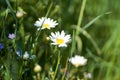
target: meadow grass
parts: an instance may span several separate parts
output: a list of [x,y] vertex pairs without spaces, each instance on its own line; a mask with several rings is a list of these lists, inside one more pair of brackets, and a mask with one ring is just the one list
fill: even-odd
[[5,80],[120,80],[120,60],[119,62],[120,54],[119,50],[120,46],[120,23],[120,18],[119,13],[120,15],[119,5],[120,1],[118,0],[114,1],[110,0],[66,0],[30,0],[32,1],[26,0],[0,0],[0,79]]

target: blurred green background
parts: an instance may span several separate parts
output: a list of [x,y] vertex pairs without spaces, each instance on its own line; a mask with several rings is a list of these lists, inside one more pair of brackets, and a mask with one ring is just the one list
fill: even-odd
[[[92,38],[99,48],[102,54],[98,55],[90,40],[86,38],[86,36],[82,34],[79,35],[82,41],[82,50],[80,53],[80,54],[85,55],[88,59],[88,65],[87,63],[88,72],[91,72],[93,76],[92,79],[93,80],[120,80],[120,33],[120,7],[119,9],[120,0],[87,0],[83,18],[82,25],[81,27],[84,27],[85,25],[96,17],[107,12],[111,12],[110,14],[106,14],[96,21],[88,28],[86,30],[88,33]],[[21,26],[23,28],[26,33],[20,33],[24,35],[31,34],[33,34],[34,37],[35,29],[36,29],[34,26],[35,21],[44,16],[45,16],[48,10],[51,3],[53,3],[52,9],[51,9],[49,14],[48,17],[52,18],[58,21],[59,24],[58,27],[59,28],[53,29],[53,31],[58,30],[66,30],[67,32],[72,34],[73,30],[77,27],[74,26],[77,25],[78,18],[79,16],[79,12],[81,8],[82,0],[9,0],[12,7],[15,12],[16,12],[16,9],[21,11],[25,13],[24,14],[23,17],[19,18],[18,19],[18,30],[21,30]],[[6,0],[0,0],[0,34],[2,34],[2,30],[6,29],[6,37],[8,33],[12,33],[14,31],[14,27],[15,21],[5,1]],[[74,53],[78,53],[79,55],[79,51]],[[2,42],[2,38],[0,38],[1,40]],[[17,4],[17,8],[16,6]],[[4,20],[3,18],[4,16]]]

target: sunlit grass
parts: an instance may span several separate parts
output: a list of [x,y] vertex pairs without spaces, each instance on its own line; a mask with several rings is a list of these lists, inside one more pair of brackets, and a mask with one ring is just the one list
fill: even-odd
[[[97,0],[99,1],[93,0],[63,0],[65,1],[57,0],[31,0],[33,1],[25,0],[0,0],[0,79],[7,80],[119,80],[120,71],[119,67],[120,67],[119,55],[120,51],[119,52],[120,44],[120,35],[119,37],[120,31],[120,18],[119,14],[120,14],[119,6],[120,0],[113,1],[105,0]],[[78,57],[73,57],[76,56]]]

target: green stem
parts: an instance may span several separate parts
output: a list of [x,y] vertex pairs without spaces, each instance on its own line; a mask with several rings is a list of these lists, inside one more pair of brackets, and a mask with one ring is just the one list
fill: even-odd
[[[15,21],[16,26],[15,30],[15,34],[16,36],[18,25],[18,21],[13,9],[11,6],[10,2],[7,0],[5,0],[8,6],[8,7],[10,10],[12,14]],[[16,6],[17,8],[17,4],[16,2]]]
[[46,18],[50,12],[51,9],[53,5],[53,1],[50,5],[46,14]]
[[55,72],[53,79],[54,80],[55,80],[56,75],[58,70],[58,67],[60,63],[61,58],[60,55],[60,50],[58,54],[58,59],[56,67]]
[[79,33],[80,27],[82,22],[84,10],[85,10],[86,0],[83,0],[80,12],[78,21],[76,31],[76,37]]
[[23,59],[22,61],[22,65],[20,67],[20,80],[22,80],[22,74],[24,63]]
[[[16,35],[17,34],[18,22],[17,18],[14,12],[13,8],[12,8],[10,3],[9,0],[5,0],[8,6],[8,7],[10,10],[12,14],[15,21],[16,26],[15,24],[15,30],[14,34]],[[16,36],[14,41],[13,39],[14,48],[16,53]],[[16,12],[17,10],[17,0],[16,1]]]
[[[74,45],[75,43],[74,47],[77,45],[78,48],[80,46],[78,45],[77,44],[77,39],[79,36],[80,31],[81,27],[81,25],[82,21],[85,8],[86,4],[86,0],[83,0],[82,3],[81,10],[80,8],[79,16],[76,28],[75,37]],[[78,49],[78,51],[79,51],[79,50]]]
[[64,80],[66,73],[68,66],[68,60],[67,58],[66,64],[65,71],[62,77],[62,80]]
[[4,40],[5,36],[5,20],[3,16],[2,19],[2,29],[3,27],[2,32],[0,38],[1,36],[1,40],[3,38]]

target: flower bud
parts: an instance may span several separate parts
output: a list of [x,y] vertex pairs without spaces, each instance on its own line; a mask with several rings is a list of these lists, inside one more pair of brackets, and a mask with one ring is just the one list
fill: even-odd
[[42,70],[41,66],[38,64],[36,64],[34,68],[34,72],[38,73],[39,72]]

